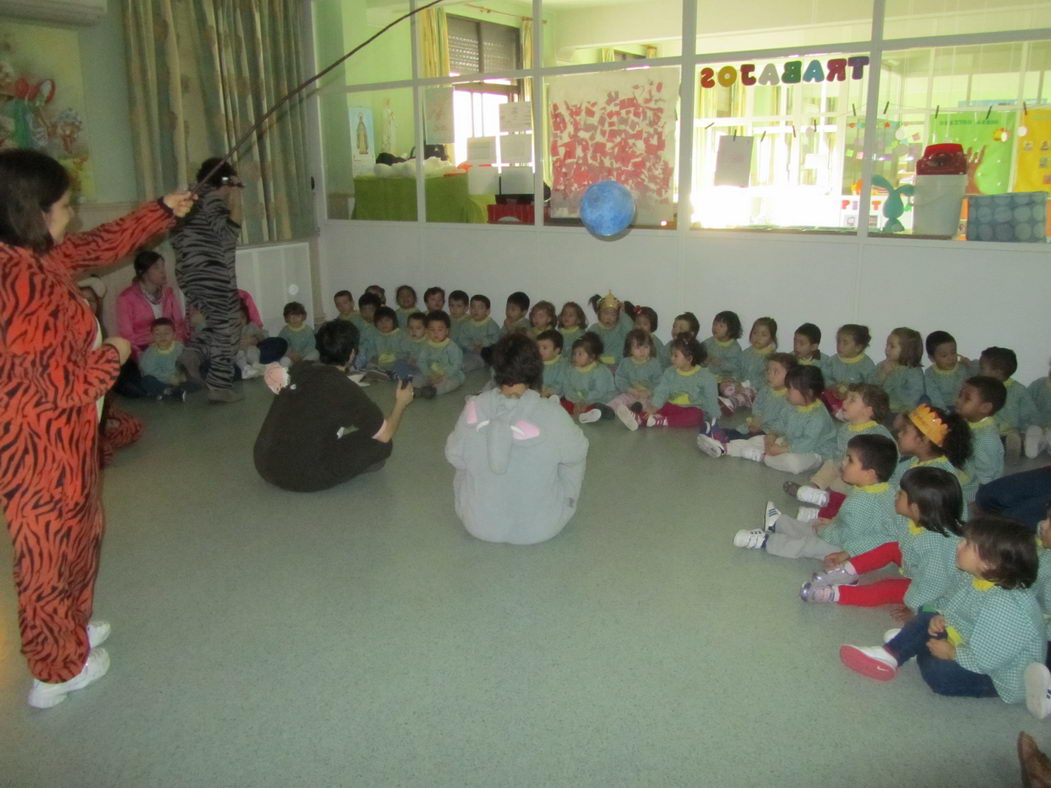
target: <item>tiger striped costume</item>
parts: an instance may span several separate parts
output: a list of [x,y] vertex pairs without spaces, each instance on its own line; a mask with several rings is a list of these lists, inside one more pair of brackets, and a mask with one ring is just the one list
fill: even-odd
[[160,201],[146,205],[128,216],[86,233],[71,235],[45,255],[0,243],[0,499],[12,542],[22,648],[34,676],[44,682],[65,682],[80,673],[90,651],[85,628],[91,616],[103,524],[99,485],[98,401],[115,382],[120,366],[117,349],[100,343],[99,324],[77,289],[75,272],[86,266],[114,262],[174,224],[171,212]]
[[107,395],[100,425],[100,458],[101,466],[105,467],[113,461],[116,450],[123,448],[134,443],[140,439],[144,430],[144,425],[141,420],[120,408],[113,400],[112,394]]
[[240,309],[235,267],[235,255],[240,226],[231,219],[227,203],[216,190],[203,195],[186,218],[182,220],[171,239],[176,255],[175,271],[178,284],[184,295],[188,309],[195,308],[205,317],[206,325],[195,330],[188,345],[208,359],[207,385],[213,389],[231,389],[233,385],[236,349],[240,339]]

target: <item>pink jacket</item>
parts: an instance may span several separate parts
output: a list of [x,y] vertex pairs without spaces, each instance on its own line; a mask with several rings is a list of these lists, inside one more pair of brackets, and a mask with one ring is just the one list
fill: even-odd
[[[155,318],[153,310],[138,282],[134,282],[118,295],[116,309],[119,335],[129,340],[133,350],[133,357],[137,360],[140,354],[151,342],[150,326]],[[172,320],[175,325],[177,340],[184,343],[188,340],[188,329],[186,319],[172,286],[165,286],[162,292],[161,304],[163,316]]]

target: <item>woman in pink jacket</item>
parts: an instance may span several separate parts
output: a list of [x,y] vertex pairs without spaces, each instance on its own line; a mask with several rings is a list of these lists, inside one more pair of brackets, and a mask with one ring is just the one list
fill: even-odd
[[151,325],[156,318],[165,317],[173,321],[176,331],[176,339],[184,344],[189,338],[184,310],[174,289],[167,284],[167,274],[163,257],[154,251],[140,251],[134,261],[135,278],[132,283],[119,294],[116,307],[118,328],[118,334],[131,341],[133,358],[137,361],[140,354],[151,342]]

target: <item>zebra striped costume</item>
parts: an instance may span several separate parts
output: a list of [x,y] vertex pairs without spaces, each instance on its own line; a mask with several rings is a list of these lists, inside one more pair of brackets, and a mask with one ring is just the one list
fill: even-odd
[[176,255],[175,271],[178,284],[184,294],[188,308],[197,308],[205,318],[206,325],[195,330],[188,344],[208,359],[207,385],[214,390],[231,389],[234,376],[234,357],[240,336],[238,294],[235,267],[235,251],[241,227],[231,219],[227,203],[217,190],[203,194],[192,211],[179,225],[171,239]]

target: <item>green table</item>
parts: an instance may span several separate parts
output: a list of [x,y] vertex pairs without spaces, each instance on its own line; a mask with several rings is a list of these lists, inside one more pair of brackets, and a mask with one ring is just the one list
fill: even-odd
[[[380,178],[370,175],[354,177],[355,195],[353,218],[365,220],[417,221],[416,190],[416,180],[411,178]],[[484,223],[486,219],[485,209],[468,196],[467,175],[459,173],[445,176],[425,178],[425,189],[427,221],[457,223]]]

